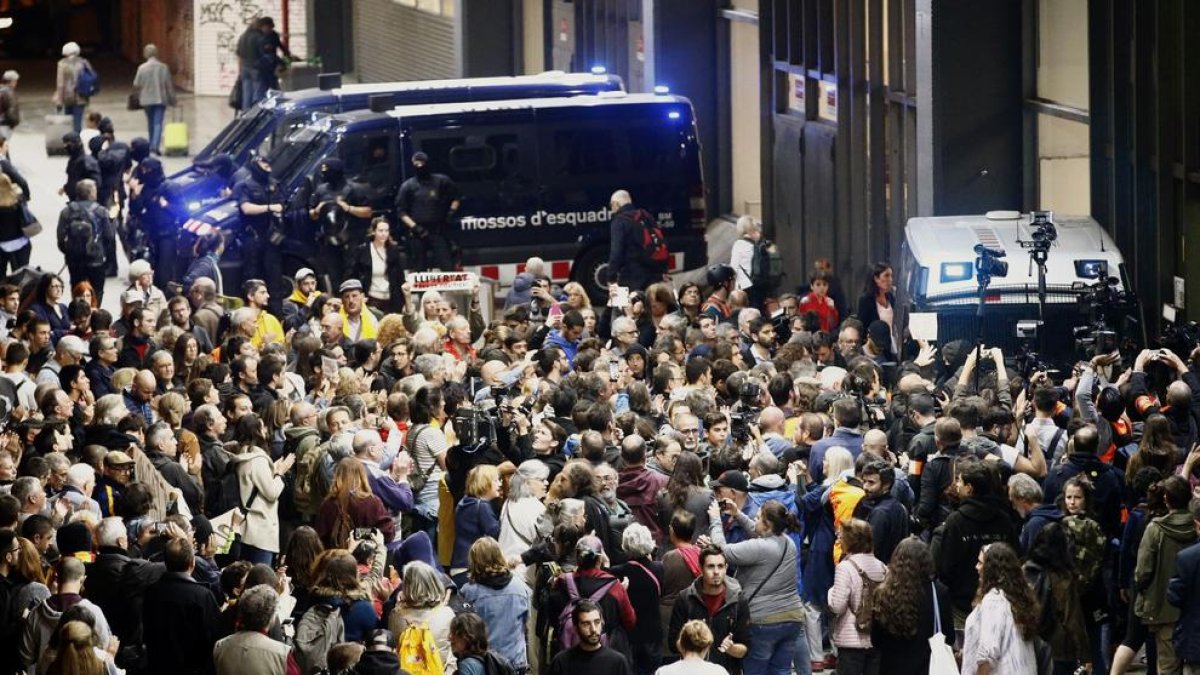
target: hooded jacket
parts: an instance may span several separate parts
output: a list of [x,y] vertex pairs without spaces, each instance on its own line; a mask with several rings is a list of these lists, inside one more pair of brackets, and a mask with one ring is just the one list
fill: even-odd
[[864,496],[857,506],[855,515],[866,520],[871,526],[873,537],[873,548],[875,557],[885,565],[890,563],[891,555],[898,544],[909,535],[910,531],[908,512],[904,505],[889,492],[878,496]]
[[1062,521],[1065,515],[1054,503],[1042,504],[1030,511],[1028,518],[1021,530],[1019,537],[1019,553],[1023,556],[1028,554],[1039,532],[1049,523]]
[[97,638],[97,644],[107,645],[111,639],[112,633],[103,611],[95,604],[77,594],[61,594],[48,597],[33,608],[26,617],[19,647],[19,658],[28,667],[34,665],[45,650],[63,612],[75,605],[79,605],[89,610],[95,619],[94,631]]
[[1197,537],[1193,520],[1189,512],[1185,510],[1178,510],[1153,519],[1147,527],[1139,546],[1133,582],[1137,594],[1134,606],[1134,613],[1148,625],[1175,623],[1180,617],[1180,609],[1167,601],[1168,582],[1175,575],[1178,552],[1195,542]]
[[1082,473],[1087,475],[1093,486],[1093,493],[1091,498],[1098,521],[1107,536],[1111,538],[1119,537],[1121,532],[1121,512],[1124,494],[1124,478],[1120,470],[1104,462],[1097,456],[1084,453],[1071,453],[1065,462],[1052,468],[1045,479],[1043,487],[1044,494],[1043,501],[1048,504],[1055,503],[1067,480],[1074,476]]
[[659,518],[657,494],[666,486],[669,479],[663,474],[649,470],[645,465],[623,469],[619,472],[616,490],[617,498],[625,502],[629,507],[635,519],[650,530],[656,541],[665,541],[666,534],[662,528]]
[[1017,529],[1008,514],[1008,505],[1004,499],[996,496],[968,497],[957,510],[949,515],[940,530],[940,535],[935,531],[932,547],[938,577],[949,587],[954,605],[959,611],[970,612],[978,583],[978,576],[975,566],[979,551],[987,544],[1002,542],[1017,547]]
[[566,339],[560,330],[556,329],[550,331],[543,345],[543,348],[553,346],[561,349],[573,369],[575,359],[579,350],[579,339],[573,342]]
[[[684,624],[691,620],[702,620],[708,625],[713,635],[713,644],[719,646],[728,635],[736,644],[750,645],[751,635],[749,609],[741,585],[734,577],[725,577],[725,601],[715,614],[710,616],[703,598],[703,578],[698,578],[680,593],[674,605],[668,630],[667,641],[672,653],[678,653],[676,643]],[[709,649],[707,660],[724,668],[732,675],[739,675],[742,670],[742,659],[736,659],[717,649]]]
[[[510,572],[504,574],[477,579],[465,584],[459,592],[462,599],[470,603],[488,626],[498,627],[502,626],[515,627],[525,626],[529,616],[532,593],[524,581],[514,577]],[[493,630],[490,634],[489,647],[502,655],[516,668],[522,669],[528,666],[525,630],[507,630]]]
[[[276,553],[280,551],[279,534],[278,501],[284,487],[283,479],[275,474],[271,459],[264,450],[254,447],[229,458],[237,470],[241,501],[247,508],[246,518],[243,524],[243,543],[268,551]],[[257,487],[257,495],[251,504],[249,497]]]

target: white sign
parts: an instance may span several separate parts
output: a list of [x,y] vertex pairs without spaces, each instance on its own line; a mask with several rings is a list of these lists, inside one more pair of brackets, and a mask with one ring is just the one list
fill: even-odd
[[1162,310],[1163,319],[1169,323],[1175,323],[1177,315],[1176,308],[1168,304],[1164,304]]
[[411,289],[416,292],[422,292],[431,290],[444,291],[471,291],[478,283],[478,278],[473,272],[415,272],[406,274],[406,281],[411,285]]
[[1185,281],[1182,277],[1174,276],[1174,306],[1178,309],[1183,309],[1185,306]]
[[925,313],[913,313],[909,314],[909,330],[913,339],[933,342],[937,342],[938,327],[937,314],[932,312]]

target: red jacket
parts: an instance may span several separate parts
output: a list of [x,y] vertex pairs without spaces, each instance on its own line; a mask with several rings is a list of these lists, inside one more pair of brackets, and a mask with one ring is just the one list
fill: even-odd
[[814,293],[810,292],[802,298],[798,306],[800,316],[811,311],[816,313],[820,321],[820,330],[828,332],[835,330],[839,323],[839,315],[834,302],[829,296],[825,296],[823,300]]

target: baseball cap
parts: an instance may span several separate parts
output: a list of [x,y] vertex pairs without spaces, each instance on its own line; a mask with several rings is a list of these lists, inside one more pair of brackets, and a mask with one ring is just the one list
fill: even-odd
[[119,450],[115,450],[107,453],[104,457],[104,462],[106,466],[115,467],[127,466],[133,464],[134,460],[126,453]]
[[132,304],[144,302],[145,298],[143,294],[136,290],[129,289],[123,292],[121,298],[122,304]]
[[749,492],[749,482],[745,473],[739,470],[727,470],[721,474],[717,480],[712,483],[711,487],[723,487],[745,492]]
[[875,320],[868,326],[867,333],[872,342],[882,347],[890,348],[891,339],[890,329],[887,323],[880,320]]
[[315,278],[316,276],[315,272],[311,269],[306,267],[300,269],[295,273],[294,277],[294,281],[298,283],[299,282],[307,278],[311,277]]
[[339,287],[339,295],[353,290],[363,291],[363,285],[359,279],[347,279],[349,280],[343,281]]

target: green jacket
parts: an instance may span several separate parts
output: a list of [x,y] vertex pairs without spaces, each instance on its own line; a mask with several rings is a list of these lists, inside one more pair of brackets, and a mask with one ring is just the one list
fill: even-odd
[[1137,595],[1134,609],[1137,616],[1150,625],[1175,623],[1179,618],[1181,611],[1167,602],[1167,586],[1176,569],[1176,558],[1179,551],[1196,541],[1195,525],[1189,511],[1178,510],[1152,520],[1146,529],[1138,550],[1133,582]]

